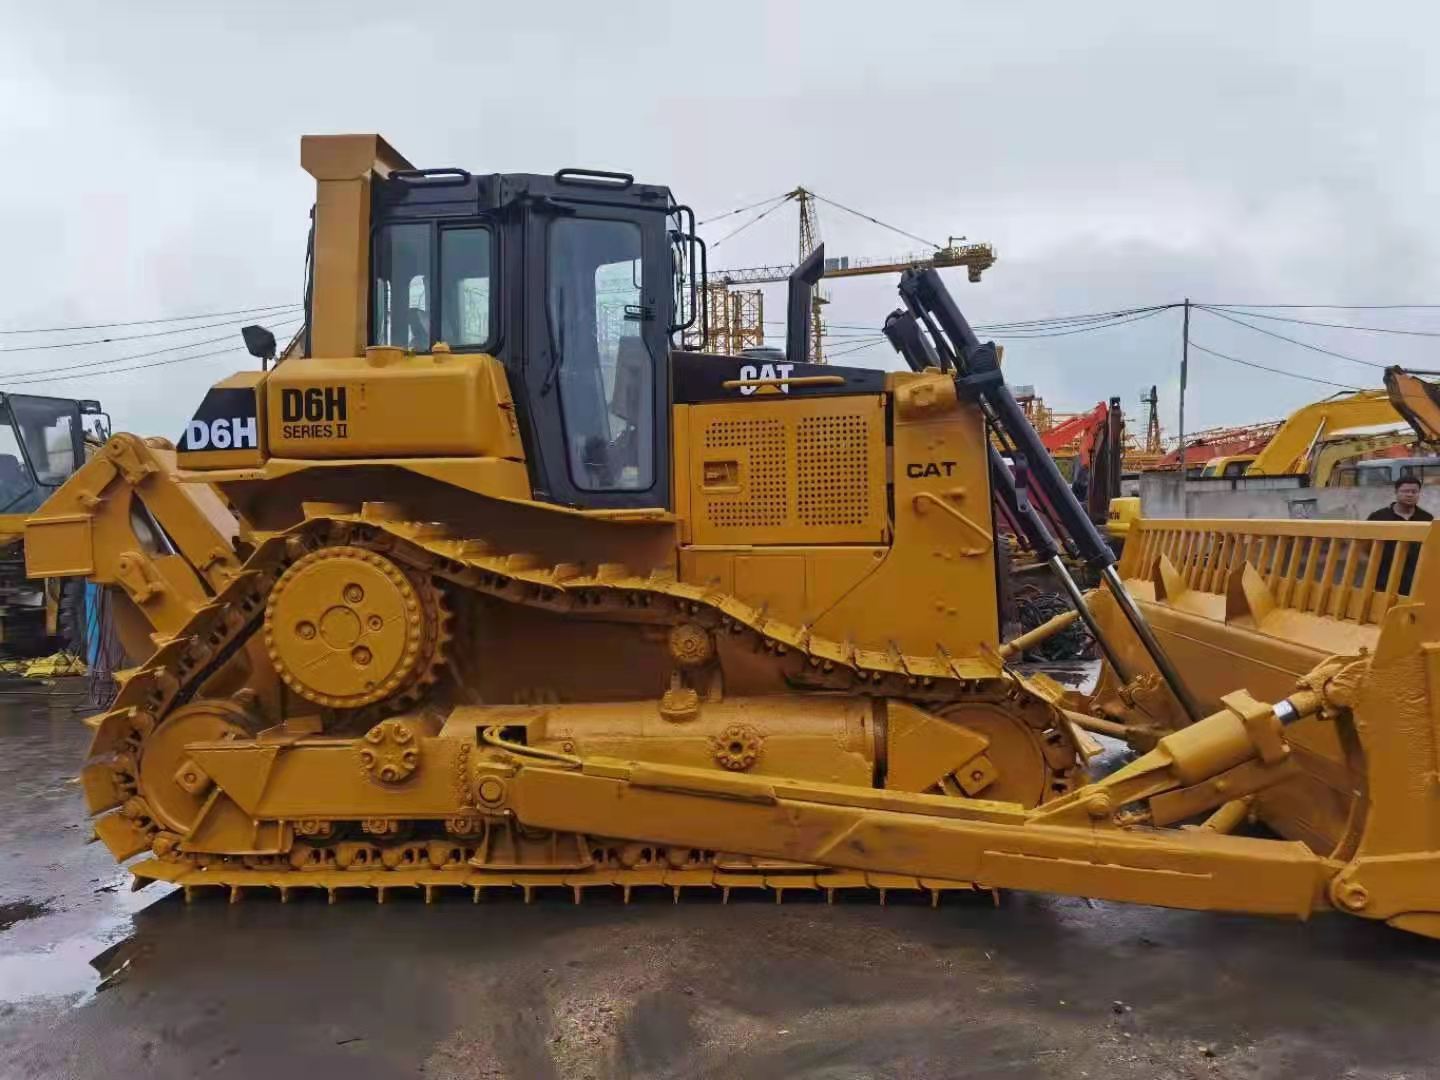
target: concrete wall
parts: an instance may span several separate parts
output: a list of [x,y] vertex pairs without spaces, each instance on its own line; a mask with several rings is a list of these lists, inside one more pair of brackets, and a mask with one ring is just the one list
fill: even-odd
[[[1140,479],[1141,513],[1147,518],[1296,519],[1312,518],[1361,520],[1393,500],[1391,487],[1301,488],[1298,477],[1270,477],[1185,480],[1185,504],[1182,512],[1180,476],[1172,473],[1143,473]],[[1421,505],[1440,518],[1440,487],[1422,487]]]

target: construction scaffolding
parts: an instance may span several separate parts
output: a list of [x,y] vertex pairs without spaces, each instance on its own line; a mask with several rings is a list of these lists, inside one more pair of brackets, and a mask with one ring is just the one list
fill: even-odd
[[764,292],[759,289],[732,290],[724,282],[708,282],[704,292],[705,317],[685,333],[684,344],[687,349],[736,356],[747,348],[757,348],[764,345]]

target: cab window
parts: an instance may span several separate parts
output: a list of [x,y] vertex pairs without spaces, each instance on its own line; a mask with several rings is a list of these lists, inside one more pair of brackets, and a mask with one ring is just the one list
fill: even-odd
[[490,230],[482,225],[437,227],[434,222],[408,222],[385,225],[375,231],[372,256],[373,276],[370,344],[397,346],[415,352],[429,352],[436,341],[444,341],[453,349],[477,349],[489,343],[491,336],[491,295],[492,238]]
[[376,230],[372,258],[373,272],[371,344],[395,346],[413,351],[428,352],[431,344],[429,310],[431,263],[431,223],[390,224]]
[[9,400],[20,434],[34,468],[36,480],[44,486],[56,486],[64,482],[81,463],[77,458],[82,436],[79,428],[78,411],[74,402],[49,398],[12,395]]
[[485,345],[490,339],[491,287],[491,237],[488,229],[480,227],[442,229],[440,245],[440,302],[441,332],[437,337],[456,349],[475,348]]
[[646,490],[653,486],[654,405],[653,394],[654,363],[644,336],[642,230],[630,221],[572,218],[554,221],[549,228],[547,311],[571,480],[578,489],[589,491]]
[[25,460],[14,427],[8,422],[0,422],[0,511],[8,511],[14,504],[31,491],[34,486],[25,464]]

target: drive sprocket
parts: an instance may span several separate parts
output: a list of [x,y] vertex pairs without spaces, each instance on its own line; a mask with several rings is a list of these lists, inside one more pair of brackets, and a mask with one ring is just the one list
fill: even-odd
[[404,693],[435,670],[445,638],[444,613],[431,582],[417,581],[388,556],[358,546],[326,546],[302,556],[279,577],[267,601],[264,622],[265,647],[277,672],[290,689],[314,703],[339,709],[358,709]]

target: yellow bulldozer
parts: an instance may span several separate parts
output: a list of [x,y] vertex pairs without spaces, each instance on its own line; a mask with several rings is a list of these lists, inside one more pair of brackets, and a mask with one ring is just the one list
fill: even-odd
[[[300,160],[316,181],[304,331],[271,368],[232,375],[209,390],[178,443],[117,434],[25,524],[31,574],[87,577],[111,590],[115,630],[133,662],[95,729],[81,784],[99,837],[139,880],[226,891],[464,893],[660,889],[807,891],[1029,889],[1141,903],[1302,917],[1329,907],[1439,937],[1440,610],[1425,599],[1440,582],[1440,543],[1421,525],[1138,522],[1120,568],[1016,405],[989,344],[979,342],[935,270],[907,271],[884,331],[911,370],[888,372],[808,363],[806,327],[816,258],[795,271],[784,360],[695,354],[673,347],[701,311],[706,259],[688,207],[625,174],[568,169],[548,177],[415,168],[376,135],[304,138]],[[999,640],[996,515],[1054,565],[1076,608],[1014,641]],[[1084,695],[1014,665],[1023,650],[1081,618],[1107,656],[1098,688]],[[1085,773],[1099,733],[1129,740],[1145,753],[1099,780]],[[1086,561],[1101,586],[1082,595],[1065,566]],[[275,341],[256,331],[246,341],[268,360]]]

